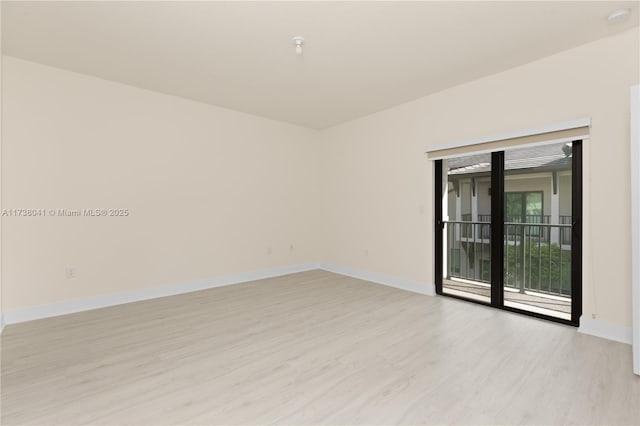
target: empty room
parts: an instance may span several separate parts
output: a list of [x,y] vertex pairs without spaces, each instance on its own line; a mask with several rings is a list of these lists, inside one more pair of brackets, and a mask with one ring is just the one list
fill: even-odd
[[8,1],[1,0],[0,291],[0,422],[4,425],[378,425],[423,424],[640,425],[640,1]]

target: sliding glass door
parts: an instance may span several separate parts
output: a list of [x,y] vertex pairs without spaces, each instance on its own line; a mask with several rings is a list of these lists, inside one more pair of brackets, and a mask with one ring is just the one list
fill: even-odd
[[436,287],[438,293],[561,322],[577,325],[581,311],[581,140],[570,143],[550,144],[477,155],[462,156],[436,161]]
[[471,299],[485,303],[491,303],[491,205],[489,195],[491,187],[491,154],[480,155],[460,157],[444,161],[447,170],[442,198],[443,267],[442,284],[442,293],[450,295]]

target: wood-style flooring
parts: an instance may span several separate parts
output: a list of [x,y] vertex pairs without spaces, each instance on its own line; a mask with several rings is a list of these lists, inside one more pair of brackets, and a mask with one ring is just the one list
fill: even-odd
[[576,329],[448,298],[425,296],[322,271],[309,272],[8,326],[1,337],[1,419],[3,425],[36,424],[63,425],[86,424],[115,425],[252,424],[640,424],[640,378],[632,374],[631,346],[576,333]]

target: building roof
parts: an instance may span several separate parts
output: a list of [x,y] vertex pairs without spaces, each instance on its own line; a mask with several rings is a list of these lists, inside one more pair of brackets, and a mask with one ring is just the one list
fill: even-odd
[[[518,170],[539,168],[550,169],[569,169],[571,166],[571,144],[553,144],[521,149],[509,150],[505,151],[505,170]],[[491,172],[491,153],[452,158],[448,160],[448,175],[457,175],[487,173]]]

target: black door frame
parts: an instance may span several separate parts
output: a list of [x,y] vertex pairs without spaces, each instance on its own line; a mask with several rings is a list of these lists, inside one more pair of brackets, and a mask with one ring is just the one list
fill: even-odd
[[[463,300],[525,315],[574,326],[579,326],[579,321],[582,314],[582,207],[583,192],[582,158],[582,140],[573,140],[572,145],[572,210],[571,285],[572,290],[571,319],[567,320],[511,307],[504,305],[504,205],[505,201],[504,190],[504,151],[491,152],[491,260],[491,299],[490,303],[454,295],[443,293],[443,234],[445,223],[442,216],[443,180],[443,165],[442,160],[435,160],[434,174],[435,195],[434,206],[434,225],[435,229],[434,242],[435,247],[434,266],[436,294]],[[494,259],[500,259],[497,263]]]

